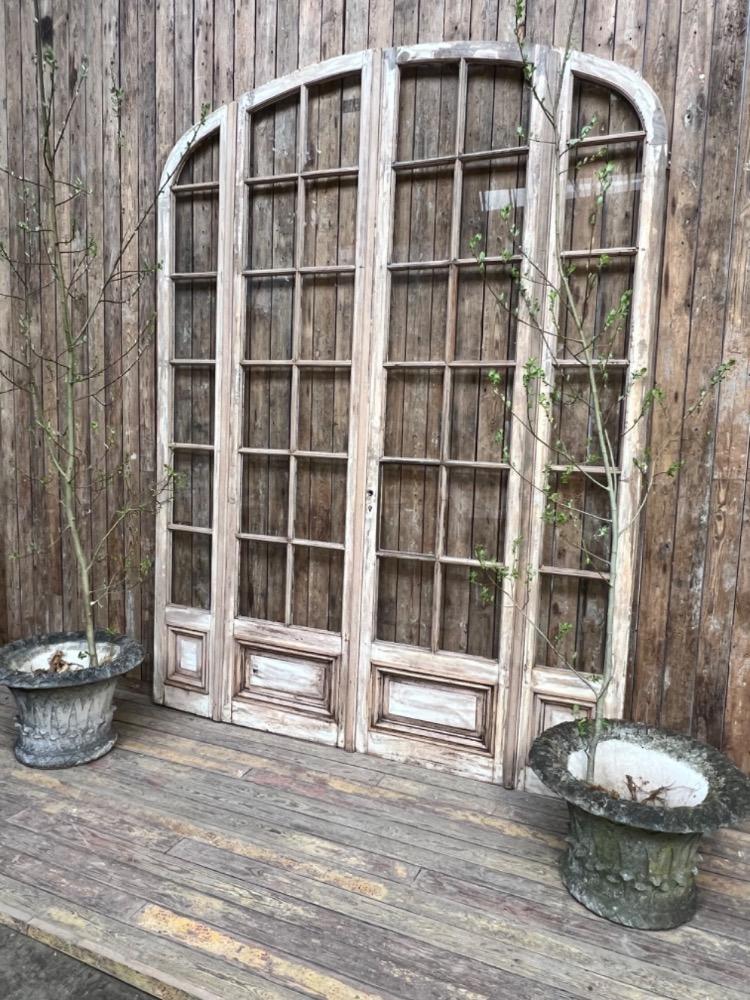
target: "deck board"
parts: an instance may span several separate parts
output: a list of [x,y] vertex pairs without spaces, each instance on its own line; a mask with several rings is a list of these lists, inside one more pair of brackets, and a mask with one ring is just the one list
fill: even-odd
[[750,968],[750,832],[746,826],[708,839],[700,876],[701,908],[692,924],[666,933],[628,931],[594,917],[572,900],[559,883],[556,866],[564,842],[565,814],[560,802],[424,769],[228,726],[154,707],[138,696],[123,700],[118,711],[120,742],[109,756],[86,767],[54,772],[33,771],[17,765],[11,753],[12,713],[7,696],[0,697],[0,920],[157,996],[179,1000],[312,997],[341,1000],[444,1000],[600,997],[610,1000],[738,1000],[746,997]]

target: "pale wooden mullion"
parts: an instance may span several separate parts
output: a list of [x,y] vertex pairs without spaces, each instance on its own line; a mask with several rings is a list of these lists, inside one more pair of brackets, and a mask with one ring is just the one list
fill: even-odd
[[[497,716],[495,774],[508,788],[514,785],[518,763],[525,755],[533,712],[533,692],[529,677],[536,637],[528,623],[536,620],[539,601],[539,583],[530,586],[519,574],[512,595],[503,590],[501,597],[500,669],[506,710]],[[523,281],[533,280],[540,272],[557,285],[557,263],[554,250],[556,232],[565,219],[550,219],[550,183],[565,184],[568,175],[559,173],[558,159],[565,151],[555,149],[553,129],[538,101],[532,97],[529,126],[530,150],[526,165],[526,201],[531,210],[526,213],[523,238],[528,258],[539,269],[536,273],[528,261],[522,268]],[[507,518],[503,561],[508,567],[520,563],[538,567],[542,542],[540,500],[530,483],[539,482],[547,455],[544,447],[535,447],[533,437],[514,421],[511,428],[511,467],[508,482]],[[568,134],[571,97],[571,75],[556,51],[536,49],[533,54],[536,92],[550,96],[562,70],[561,121],[557,124]],[[539,351],[528,306],[521,301],[516,341],[516,361],[519,368]],[[545,287],[539,325],[546,330],[554,329],[553,317],[558,303],[551,303]],[[521,378],[514,378],[512,393],[512,412],[524,413],[526,406],[525,392]],[[553,350],[544,349],[542,359],[548,379],[552,377]],[[524,538],[520,554],[515,547],[517,538]],[[537,427],[537,433],[545,440],[546,429]]]
[[291,625],[293,620],[294,580],[294,547],[291,540],[295,535],[297,476],[297,453],[299,418],[299,395],[300,369],[298,363],[302,316],[304,237],[305,232],[306,194],[305,180],[302,175],[304,164],[308,111],[308,87],[302,84],[299,93],[299,109],[297,122],[296,175],[296,215],[294,257],[294,287],[293,298],[291,394],[290,407],[287,531],[289,540],[287,544],[285,590],[285,622]]
[[459,64],[456,131],[455,136],[450,244],[450,262],[448,276],[447,305],[444,352],[443,392],[441,422],[441,458],[439,472],[437,532],[433,578],[433,597],[431,643],[432,653],[439,651],[442,622],[442,604],[444,577],[441,561],[445,549],[448,496],[448,461],[450,457],[451,426],[450,421],[453,387],[453,378],[451,365],[455,358],[455,347],[457,319],[458,269],[455,261],[459,258],[463,181],[463,164],[461,158],[465,142],[468,71],[466,60],[462,58]]

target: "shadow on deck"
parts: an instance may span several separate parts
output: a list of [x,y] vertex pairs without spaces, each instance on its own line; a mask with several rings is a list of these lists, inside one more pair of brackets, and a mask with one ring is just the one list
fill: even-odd
[[0,703],[0,921],[159,997],[234,1000],[312,997],[328,1000],[503,1000],[586,997],[626,1000],[747,1000],[750,977],[750,832],[727,831],[705,843],[699,914],[690,925],[670,932],[628,931],[587,914],[560,886],[556,867],[565,832],[565,811],[556,801],[388,761],[223,725],[152,706],[140,697],[125,697],[117,713],[121,742],[108,757],[85,767],[56,772],[28,771],[11,756],[12,710],[6,693]]

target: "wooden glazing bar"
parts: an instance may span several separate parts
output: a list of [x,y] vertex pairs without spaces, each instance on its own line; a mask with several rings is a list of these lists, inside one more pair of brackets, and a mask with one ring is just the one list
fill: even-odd
[[528,154],[529,148],[526,144],[517,146],[475,151],[468,153],[460,152],[436,157],[396,161],[392,165],[392,169],[397,172],[412,170],[426,170],[443,166],[450,166],[457,159],[464,163],[484,160],[505,158],[520,157]]
[[301,538],[293,538],[287,535],[267,535],[258,533],[246,532],[237,532],[236,537],[241,540],[246,541],[253,541],[270,544],[287,545],[313,548],[334,551],[344,551],[345,547],[343,543],[328,542],[318,540]]
[[177,531],[190,534],[209,535],[209,536],[213,534],[213,529],[211,528],[187,525],[176,523],[169,523],[167,527],[171,531]]
[[[577,473],[593,475],[604,475],[607,470],[605,466],[591,465],[580,465],[552,464],[547,467],[549,471],[562,473],[572,471],[573,474]],[[615,474],[620,474],[620,468],[612,470]]]
[[646,136],[645,130],[637,130],[633,131],[618,133],[614,133],[607,135],[589,135],[570,144],[568,149],[573,150],[587,147],[617,144],[632,142],[643,140]]
[[565,259],[587,259],[598,258],[603,256],[612,257],[622,257],[635,256],[638,252],[638,247],[630,246],[620,246],[622,247],[580,249],[566,250],[561,252],[561,257]]
[[263,448],[259,447],[242,447],[237,450],[240,454],[268,456],[287,456],[291,455],[295,457],[304,459],[311,458],[323,460],[332,460],[346,461],[348,457],[347,453],[333,452],[325,452],[282,449]]
[[[552,362],[554,367],[580,369],[587,368],[587,364],[574,358],[555,358]],[[596,366],[607,367],[617,367],[624,368],[628,367],[630,363],[628,359],[604,357],[596,361]]]
[[460,153],[458,158],[464,163],[493,159],[520,157],[528,155],[529,149],[529,145],[520,145],[516,146]]
[[308,547],[332,551],[344,551],[346,546],[342,543],[330,542],[297,537],[289,540],[292,546]]
[[175,272],[170,275],[171,279],[176,282],[189,281],[199,282],[210,281],[215,281],[217,276],[217,271],[205,271],[203,272]]
[[214,367],[216,363],[215,359],[172,358],[171,358],[169,360],[169,364],[178,367],[186,367],[209,368]]
[[171,192],[176,195],[200,192],[219,192],[219,181],[203,181],[201,182],[193,182],[174,185]]
[[440,459],[434,459],[411,457],[387,456],[382,456],[380,460],[381,464],[398,464],[436,467],[440,465]]
[[243,276],[252,278],[275,277],[288,277],[293,276],[296,272],[294,267],[271,268],[245,269],[241,272]]
[[446,459],[443,464],[448,468],[482,469],[491,470],[505,470],[510,469],[509,463],[499,462],[465,460]]
[[461,58],[459,66],[456,127],[450,239],[451,262],[448,274],[447,309],[445,333],[445,360],[441,422],[441,461],[439,470],[436,551],[437,558],[434,563],[431,647],[433,654],[439,650],[442,620],[442,596],[444,581],[440,558],[444,553],[445,547],[448,498],[448,471],[447,462],[449,458],[450,424],[453,385],[451,364],[455,357],[455,346],[457,331],[458,287],[458,270],[456,262],[459,258],[459,249],[463,187],[463,166],[460,155],[463,151],[465,142],[468,71],[466,60]]
[[252,186],[289,185],[297,181],[299,177],[306,181],[334,179],[356,176],[358,171],[358,166],[344,166],[338,167],[326,168],[274,175],[262,175],[245,179],[245,185]]
[[356,269],[354,265],[310,265],[297,268],[292,267],[286,268],[247,269],[242,272],[244,276],[252,278],[292,276],[299,272],[304,276],[309,275],[330,275],[354,273]]
[[318,360],[312,359],[275,359],[271,360],[257,359],[244,359],[239,363],[246,368],[290,368],[296,364],[299,368],[312,369],[351,369],[351,360],[323,359]]
[[[390,262],[387,267],[391,271],[398,271],[428,269],[447,268],[452,265],[458,267],[474,266],[478,268],[478,262],[474,257],[457,258],[421,261],[406,261]],[[521,262],[524,258],[519,254],[506,257],[496,256],[489,256],[484,259],[485,265],[501,265]]]
[[378,557],[399,559],[400,560],[414,561],[431,563],[435,561],[435,555],[427,553],[419,553],[404,551],[384,549],[378,549],[377,552]]
[[168,447],[173,450],[183,450],[194,451],[213,452],[214,450],[214,444],[198,444],[179,442],[170,442]]
[[250,186],[290,185],[298,180],[298,174],[295,172],[273,175],[263,175],[249,178],[245,178],[245,185]]
[[591,579],[606,582],[610,579],[608,573],[594,570],[576,569],[565,567],[557,567],[546,565],[541,565],[538,570],[539,574],[560,576],[583,579]]

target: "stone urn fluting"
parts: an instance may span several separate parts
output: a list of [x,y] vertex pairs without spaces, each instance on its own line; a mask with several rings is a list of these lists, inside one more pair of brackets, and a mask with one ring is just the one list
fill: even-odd
[[112,726],[113,697],[118,677],[138,666],[143,658],[143,649],[136,641],[124,636],[113,636],[104,631],[96,631],[98,665],[91,666],[87,657],[85,634],[81,632],[52,633],[15,641],[0,648],[0,683],[10,688],[17,706],[15,756],[23,765],[39,768],[64,768],[88,762],[106,754],[116,743],[116,734]]
[[703,835],[737,822],[750,813],[750,780],[719,751],[695,739],[648,725],[609,720],[596,753],[593,785],[585,781],[587,759],[585,738],[576,722],[565,722],[544,732],[533,743],[529,765],[545,785],[567,801],[570,819],[569,846],[561,862],[562,880],[572,895],[591,911],[614,922],[639,929],[668,929],[684,923],[694,915],[697,903],[696,877],[699,845]]

